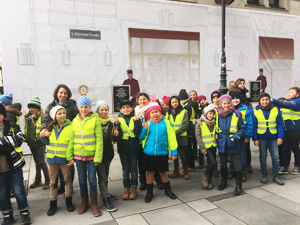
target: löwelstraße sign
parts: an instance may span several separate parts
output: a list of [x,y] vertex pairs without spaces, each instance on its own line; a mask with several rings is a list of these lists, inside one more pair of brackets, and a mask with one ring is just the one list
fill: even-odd
[[100,31],[84,30],[70,29],[70,38],[73,39],[86,39],[101,40],[101,35]]

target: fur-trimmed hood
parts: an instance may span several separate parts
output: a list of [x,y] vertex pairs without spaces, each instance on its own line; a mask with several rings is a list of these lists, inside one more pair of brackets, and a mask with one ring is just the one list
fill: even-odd
[[23,113],[21,111],[22,105],[19,103],[15,103],[10,106],[6,108],[7,114],[6,120],[8,120],[8,121],[16,123],[17,121],[17,117],[20,117]]

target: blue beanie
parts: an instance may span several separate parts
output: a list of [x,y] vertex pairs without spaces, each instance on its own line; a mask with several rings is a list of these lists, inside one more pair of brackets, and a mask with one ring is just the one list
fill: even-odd
[[6,93],[0,96],[0,103],[4,104],[4,105],[8,106],[12,105],[13,99],[13,94],[11,93]]
[[107,105],[109,107],[107,102],[103,100],[99,100],[97,103],[96,108],[96,112],[98,112],[99,107],[103,105]]
[[78,106],[85,105],[89,106],[91,109],[92,105],[91,107],[91,103],[90,99],[85,96],[81,96],[79,100]]

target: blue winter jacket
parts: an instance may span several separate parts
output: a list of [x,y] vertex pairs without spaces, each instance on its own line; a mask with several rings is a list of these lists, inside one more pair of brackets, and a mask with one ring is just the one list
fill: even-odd
[[253,132],[253,115],[252,110],[248,108],[248,107],[243,104],[242,105],[238,110],[239,111],[247,110],[246,111],[245,117],[246,119],[246,129],[245,138],[249,140],[252,138]]
[[[300,111],[300,97],[299,97],[292,99],[293,100],[288,99],[285,101],[280,101],[276,99],[272,99],[274,105],[280,108],[285,108],[290,109],[294,111]],[[284,122],[284,126],[286,131],[296,131],[300,130],[300,120],[285,120]]]
[[[277,127],[277,134],[271,134],[269,129],[267,126],[267,129],[265,133],[263,134],[258,134],[257,131],[257,119],[253,110],[253,122],[254,126],[253,135],[253,141],[261,139],[273,140],[279,138],[284,138],[284,129],[282,115],[282,113],[277,107],[278,111],[278,115],[276,119]],[[262,110],[263,113],[266,120],[269,118],[270,112],[272,110],[266,111]],[[258,106],[256,106],[256,109],[262,109]]]
[[[218,135],[217,144],[218,142],[218,151],[221,153],[240,153],[240,141],[244,136],[246,132],[246,126],[243,121],[241,113],[237,111],[234,111],[225,117],[218,114],[219,118],[218,120],[219,126],[222,132]],[[238,131],[231,137],[236,141],[231,141],[230,132],[229,134],[230,129],[230,126],[233,113],[238,117],[239,117],[238,122]]]
[[[144,153],[148,155],[156,156],[161,155],[166,155],[168,154],[168,150],[171,150],[171,155],[173,156],[177,156],[177,146],[176,135],[174,130],[169,120],[166,120],[164,116],[163,115],[163,119],[157,123],[155,123],[150,120],[149,121],[149,128],[147,129],[143,127],[142,132],[139,137],[139,140],[142,141],[146,138],[147,138],[146,143],[144,147]],[[171,129],[169,129],[169,134],[167,131],[167,124],[165,123],[169,123]],[[147,135],[148,132],[148,137]]]

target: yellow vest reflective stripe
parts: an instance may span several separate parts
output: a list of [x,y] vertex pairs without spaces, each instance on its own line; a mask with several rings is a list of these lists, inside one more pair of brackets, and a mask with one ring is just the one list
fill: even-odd
[[[166,118],[171,122],[171,123],[175,131],[181,128],[182,128],[183,125],[182,124],[183,120],[186,110],[182,110],[176,117],[175,122],[172,114],[169,115],[167,112]],[[187,136],[187,131],[184,131],[184,132],[179,135],[181,136]]]
[[[19,153],[23,152],[22,151],[22,147],[21,146],[15,149],[15,151]],[[20,126],[19,119],[19,117],[17,117],[16,125],[17,124],[19,126]]]
[[80,119],[73,120],[72,125],[73,123],[74,139],[74,150],[79,150],[83,148],[88,151],[93,151],[97,148],[96,147],[95,126],[97,117],[95,115],[95,117],[87,119],[83,121]]
[[257,110],[255,108],[254,112],[255,116],[257,119],[257,133],[259,134],[263,134],[267,131],[267,127],[269,127],[270,133],[273,134],[277,134],[277,124],[276,120],[278,115],[278,111],[277,107],[273,107],[270,112],[269,118],[267,121],[261,109]]
[[[235,134],[238,130],[238,122],[239,116],[238,118],[234,112],[232,115],[232,117],[230,127],[230,137],[234,136],[232,135]],[[222,133],[222,131],[219,127],[219,116],[220,115],[216,114],[216,132],[218,133]]]
[[[41,117],[40,117],[37,122],[36,125],[36,137],[38,137],[41,130]],[[28,125],[26,122],[25,129],[25,134],[27,137],[27,129]]]
[[202,140],[206,149],[207,149],[213,146],[214,147],[218,146],[217,145],[217,142],[215,136],[216,131],[216,127],[214,124],[214,129],[212,133],[210,132],[208,126],[207,128],[207,124],[203,121],[200,126],[201,130],[201,132]]
[[72,127],[73,126],[69,125],[65,127],[64,127],[57,140],[56,137],[54,129],[53,129],[49,138],[49,145],[47,151],[47,158],[53,158],[56,156],[62,158],[66,158],[66,153],[70,139],[70,133],[72,129]]
[[123,131],[123,134],[122,139],[127,140],[129,139],[129,137],[133,138],[135,137],[134,132],[134,117],[131,117],[129,124],[129,126],[127,126],[127,125],[124,118],[120,117],[117,119],[119,119],[122,131]]
[[283,120],[300,120],[300,111],[294,111],[290,109],[288,109],[282,108],[282,114]]
[[[188,120],[193,121],[191,120],[195,119],[196,116],[195,111],[193,107],[191,107],[192,112],[191,115],[190,119]],[[186,102],[183,106],[183,108],[187,105],[189,104],[187,103]]]
[[240,112],[240,110],[238,111],[242,114],[242,118],[244,122],[245,125],[246,123],[246,111],[248,110],[241,110]]

